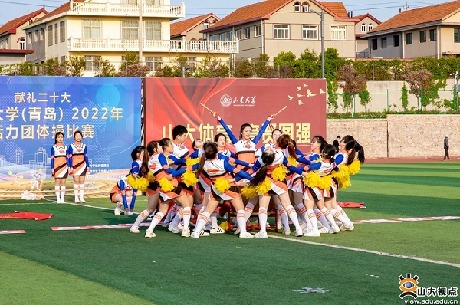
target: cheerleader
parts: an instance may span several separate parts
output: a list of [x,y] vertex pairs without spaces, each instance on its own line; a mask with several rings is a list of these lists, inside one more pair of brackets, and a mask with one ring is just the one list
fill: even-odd
[[199,164],[194,165],[194,169],[197,169],[197,177],[204,171],[208,175],[212,182],[211,189],[211,196],[204,212],[201,213],[191,237],[194,238],[199,238],[204,225],[209,221],[210,215],[216,208],[219,200],[230,200],[237,213],[237,218],[238,228],[240,232],[239,238],[253,238],[253,235],[246,231],[246,220],[244,216],[244,206],[241,197],[239,193],[239,189],[236,185],[234,175],[239,178],[251,180],[251,176],[245,172],[237,169],[231,165],[226,157],[222,158],[218,158],[218,148],[216,143],[208,143],[204,148],[204,153],[202,156]]
[[163,152],[157,141],[152,141],[148,143],[146,148],[149,156],[148,166],[149,170],[147,177],[149,184],[146,191],[147,195],[147,208],[140,213],[136,219],[135,223],[131,226],[130,231],[132,233],[140,233],[139,228],[140,224],[157,208],[159,200],[159,187],[158,181],[155,181],[154,174],[162,168],[157,168],[159,154]]
[[63,143],[64,139],[64,133],[58,131],[55,135],[55,140],[54,144],[51,149],[51,174],[55,181],[55,192],[57,199],[57,203],[65,203],[64,200],[66,185],[66,179],[68,175],[68,170],[69,160],[67,156],[67,146]]
[[316,237],[320,237],[320,232],[318,228],[316,216],[313,210],[315,204],[324,215],[330,224],[331,233],[336,233],[341,231],[335,221],[333,216],[330,211],[325,205],[325,201],[330,201],[335,195],[332,186],[332,180],[331,173],[335,166],[334,163],[334,156],[336,152],[335,147],[329,144],[326,144],[321,154],[321,161],[313,163],[308,166],[309,173],[304,173],[305,189],[304,199],[306,199],[307,213],[311,226],[312,230],[304,234],[305,236]]
[[130,202],[129,208],[125,201],[123,202],[125,210],[127,215],[132,215],[137,197],[137,193],[138,189],[145,190],[149,182],[143,177],[146,176],[148,172],[148,163],[149,159],[147,149],[143,146],[136,146],[131,153],[131,157],[133,161],[131,167],[130,173],[127,179],[128,184],[132,187],[133,191],[131,203]]
[[81,131],[78,130],[74,132],[74,143],[71,144],[68,149],[67,154],[69,156],[71,165],[70,164],[69,173],[73,177],[74,185],[74,203],[85,203],[84,195],[85,191],[85,177],[89,172],[89,162],[87,154],[87,147],[85,143],[82,143],[83,135]]
[[[227,125],[217,113],[214,113],[214,115],[227,133],[233,145],[234,145],[237,159],[250,163],[254,164],[256,158],[255,154],[256,150],[256,145],[260,140],[263,134],[273,118],[273,116],[269,116],[262,125],[257,135],[251,140],[252,131],[252,127],[249,123],[245,123],[241,125],[239,139],[236,138],[230,129]],[[245,208],[245,216],[247,220],[251,215],[257,202],[257,201],[253,199],[249,199],[247,204]],[[238,166],[239,169],[243,167]],[[235,233],[239,231],[237,230]]]
[[[346,173],[344,175],[340,175],[335,179],[333,180],[336,193],[338,189],[344,189],[350,185],[349,176],[351,174],[356,174],[360,168],[360,164],[365,162],[364,148],[352,137],[354,136],[346,135],[339,142],[339,151],[335,157],[335,164],[341,171]],[[332,211],[335,218],[339,219],[343,224],[339,227],[343,231],[352,231],[354,228],[353,224],[350,219],[341,206],[337,204],[337,196],[335,196],[331,203],[332,205]]]
[[121,207],[125,205],[127,206],[131,203],[132,199],[132,189],[126,182],[126,177],[123,176],[118,180],[116,184],[112,189],[109,194],[110,201],[117,204],[114,210],[114,215],[118,216],[121,215],[122,210]]
[[[159,154],[157,160],[155,157],[155,167],[156,171],[154,174],[156,182],[158,180],[160,195],[160,200],[157,211],[154,216],[150,225],[146,231],[145,238],[153,238],[157,236],[153,231],[156,226],[163,218],[169,210],[169,200],[173,200],[184,210],[183,217],[183,222],[182,237],[190,237],[190,231],[189,229],[191,205],[190,200],[178,179],[186,170],[185,166],[178,168],[176,164],[185,164],[185,160],[176,158],[172,153],[173,151],[173,143],[169,138],[165,138],[159,141],[159,144],[164,152]],[[180,233],[177,224],[174,228],[172,221],[169,226],[169,230],[174,233]]]
[[[295,227],[296,231],[296,236],[303,236],[302,229],[297,218],[297,214],[289,199],[288,189],[285,180],[288,169],[302,174],[302,170],[289,165],[286,157],[280,149],[272,149],[271,147],[267,147],[260,157],[257,160],[252,170],[256,171],[255,177],[251,181],[249,185],[257,188],[259,203],[259,219],[260,231],[254,236],[257,238],[268,238],[266,230],[268,206],[272,195],[278,195],[282,206],[283,206]],[[294,155],[295,153],[291,146],[289,149],[289,154]]]

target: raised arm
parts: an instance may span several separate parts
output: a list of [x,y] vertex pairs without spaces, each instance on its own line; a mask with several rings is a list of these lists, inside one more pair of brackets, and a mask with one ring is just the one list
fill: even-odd
[[238,140],[234,135],[230,129],[227,125],[223,120],[223,119],[218,116],[217,117],[218,121],[222,126],[227,133],[229,137],[232,142],[232,144],[234,144],[238,142]]
[[268,127],[272,118],[270,115],[265,121],[259,130],[258,134],[257,135],[252,141],[253,143],[257,144],[260,140],[267,127]]

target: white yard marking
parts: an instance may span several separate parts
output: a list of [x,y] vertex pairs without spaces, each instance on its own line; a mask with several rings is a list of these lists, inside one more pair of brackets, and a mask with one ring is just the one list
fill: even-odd
[[23,234],[27,232],[24,230],[0,230],[0,235],[13,234]]
[[446,265],[457,268],[460,268],[460,264],[453,263],[442,261],[433,260],[419,257],[410,256],[394,254],[386,253],[387,252],[376,251],[358,248],[344,246],[338,245],[315,242],[299,239],[279,236],[271,235],[267,235],[271,238],[279,239],[296,242],[312,245],[318,246],[322,246],[331,248],[340,249],[358,252],[362,252],[366,253],[375,254],[381,256],[385,256],[397,258],[407,259],[436,264],[441,265]]

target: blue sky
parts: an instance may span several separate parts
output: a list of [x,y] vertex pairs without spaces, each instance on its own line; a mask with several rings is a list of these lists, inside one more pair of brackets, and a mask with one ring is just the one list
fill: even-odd
[[[417,0],[413,1],[383,0],[366,1],[358,0],[342,0],[348,11],[353,11],[355,15],[370,13],[383,22],[398,13],[399,8],[403,9],[407,5],[411,8],[417,8],[439,3],[448,2],[448,0]],[[184,2],[186,6],[186,17],[189,18],[211,12],[222,18],[236,9],[236,8],[261,1],[262,0],[171,0],[171,4],[178,4]],[[15,18],[29,13],[43,7],[49,11],[54,9],[67,1],[63,0],[0,0],[0,4],[2,11],[0,18],[0,24],[2,25],[8,21]],[[97,1],[104,1],[102,0],[94,0]]]

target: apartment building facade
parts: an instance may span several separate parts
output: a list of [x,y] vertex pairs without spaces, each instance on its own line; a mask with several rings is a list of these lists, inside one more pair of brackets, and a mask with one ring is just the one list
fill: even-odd
[[[341,3],[337,6],[333,6],[329,3],[312,0],[301,1],[285,0],[267,0],[239,8],[210,27],[202,31],[206,35],[206,39],[210,41],[227,41],[235,39],[239,40],[239,51],[236,55],[236,58],[244,59],[255,58],[262,54],[266,54],[272,59],[282,52],[292,51],[297,57],[307,49],[321,54],[321,25],[323,25],[325,48],[336,48],[342,58],[355,58],[355,19],[349,18],[345,9]],[[321,22],[321,13],[323,13],[323,22]]]
[[368,45],[370,53],[370,57],[377,58],[391,58],[408,59],[420,57],[429,57],[440,58],[446,56],[460,57],[460,1],[453,1],[402,12],[379,25],[363,37],[368,39]]
[[169,0],[146,0],[140,3],[136,0],[101,0],[97,1],[79,0],[71,0],[30,25],[26,29],[26,37],[27,47],[36,50],[33,54],[27,55],[27,61],[34,63],[42,63],[49,59],[56,59],[63,62],[73,56],[83,56],[85,60],[85,76],[92,76],[98,73],[100,60],[107,60],[117,68],[123,63],[126,52],[135,52],[139,54],[140,61],[148,65],[152,73],[166,64],[172,63],[179,56],[185,56],[196,62],[211,54],[228,60],[230,52],[237,52],[237,42],[215,43],[210,45],[206,42],[192,43],[185,39],[179,41],[170,39],[170,21],[185,17],[185,5],[171,5]]

